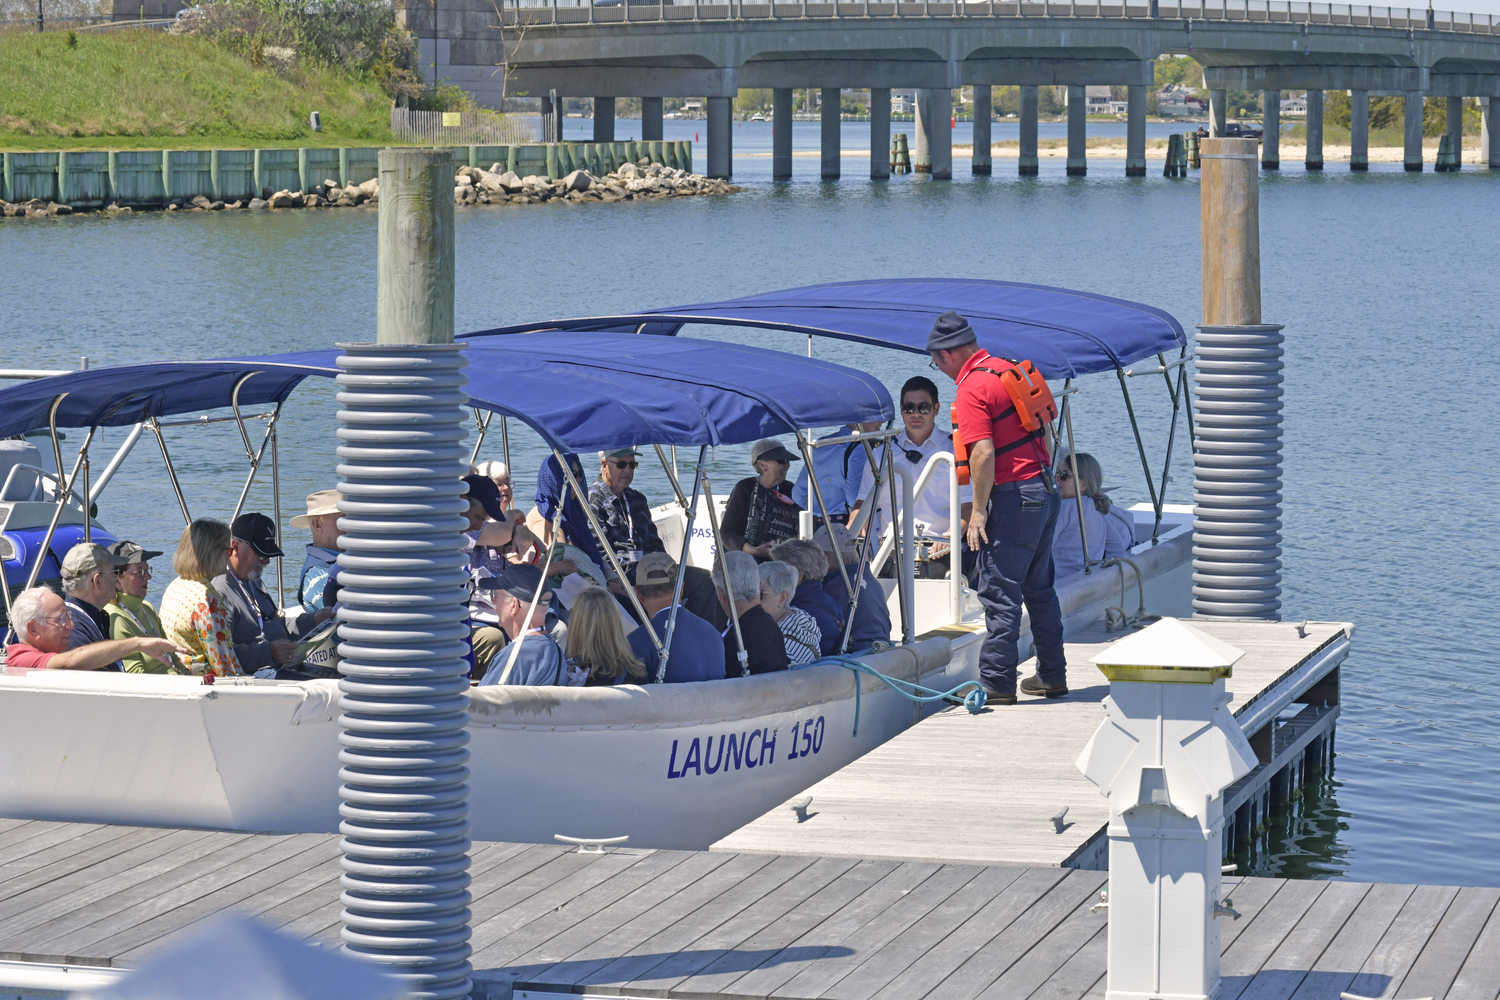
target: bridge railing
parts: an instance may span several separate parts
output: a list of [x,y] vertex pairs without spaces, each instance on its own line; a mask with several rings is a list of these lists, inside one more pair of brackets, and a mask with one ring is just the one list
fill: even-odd
[[743,21],[890,18],[971,18],[1044,17],[1134,19],[1179,19],[1332,25],[1500,35],[1500,15],[1439,11],[1426,8],[1392,7],[1313,2],[1303,0],[1123,0],[1114,3],[1089,0],[1031,2],[1027,0],[816,0],[729,0],[725,2],[655,3],[630,2],[589,3],[584,0],[508,0],[501,13],[505,25],[545,26],[574,24],[681,21]]

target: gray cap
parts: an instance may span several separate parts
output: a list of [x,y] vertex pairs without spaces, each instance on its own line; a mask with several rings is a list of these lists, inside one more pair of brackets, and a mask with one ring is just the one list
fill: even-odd
[[977,342],[977,335],[967,320],[955,311],[949,310],[937,318],[927,339],[926,350],[930,352],[952,350]]
[[[514,564],[506,567],[499,577],[480,578],[476,581],[477,589],[508,593],[528,603],[537,595],[537,591],[542,582],[542,574],[539,568],[526,564]],[[551,589],[542,589],[539,603],[544,606],[551,601]]]
[[762,459],[771,459],[786,462],[796,461],[800,460],[798,456],[787,449],[777,439],[763,439],[754,443],[751,448],[751,459],[752,465]]
[[103,546],[96,543],[79,543],[71,548],[64,558],[61,569],[62,577],[75,579],[86,575],[102,567],[120,567],[130,564],[130,559],[112,553]]

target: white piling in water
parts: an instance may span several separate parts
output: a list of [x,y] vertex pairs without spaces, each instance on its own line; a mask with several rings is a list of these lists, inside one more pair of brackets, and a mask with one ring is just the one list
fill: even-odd
[[343,538],[340,562],[341,851],[344,948],[404,980],[413,998],[455,1000],[470,995],[467,722],[467,578],[461,476],[466,473],[464,359],[453,339],[454,259],[451,151],[393,149],[380,151],[378,343],[341,345],[338,447]]
[[1220,974],[1219,916],[1238,916],[1220,892],[1224,789],[1254,769],[1259,761],[1229,709],[1225,681],[1243,652],[1181,621],[1165,619],[1112,645],[1092,660],[1110,680],[1107,715],[1077,761],[1077,767],[1109,798],[1109,849],[1108,926],[1107,1000],[1145,1000],[1169,996],[1177,1000],[1207,1000],[1218,993]]

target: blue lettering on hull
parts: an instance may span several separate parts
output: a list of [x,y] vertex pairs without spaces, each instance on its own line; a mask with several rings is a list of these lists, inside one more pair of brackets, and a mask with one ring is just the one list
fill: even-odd
[[[677,779],[691,774],[699,777],[774,765],[779,735],[778,729],[755,729],[748,732],[723,734],[718,736],[695,737],[682,748],[680,740],[673,740],[668,763],[667,779]],[[816,754],[821,751],[826,720],[820,716],[800,721],[793,726],[788,752],[782,760],[791,761]]]

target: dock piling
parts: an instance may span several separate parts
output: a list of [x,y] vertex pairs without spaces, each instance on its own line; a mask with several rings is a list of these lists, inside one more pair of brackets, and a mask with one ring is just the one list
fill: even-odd
[[1195,364],[1194,530],[1193,603],[1195,617],[1279,619],[1280,593],[1282,327],[1261,323],[1257,148],[1255,139],[1206,139],[1202,143],[1201,225],[1203,321],[1199,326]]
[[395,974],[422,1000],[460,1000],[471,992],[469,904],[467,581],[461,476],[466,472],[464,358],[454,339],[453,155],[450,151],[395,149],[381,151],[378,232],[378,318],[375,344],[341,344],[338,447],[343,538],[339,560],[341,831],[344,949]]

